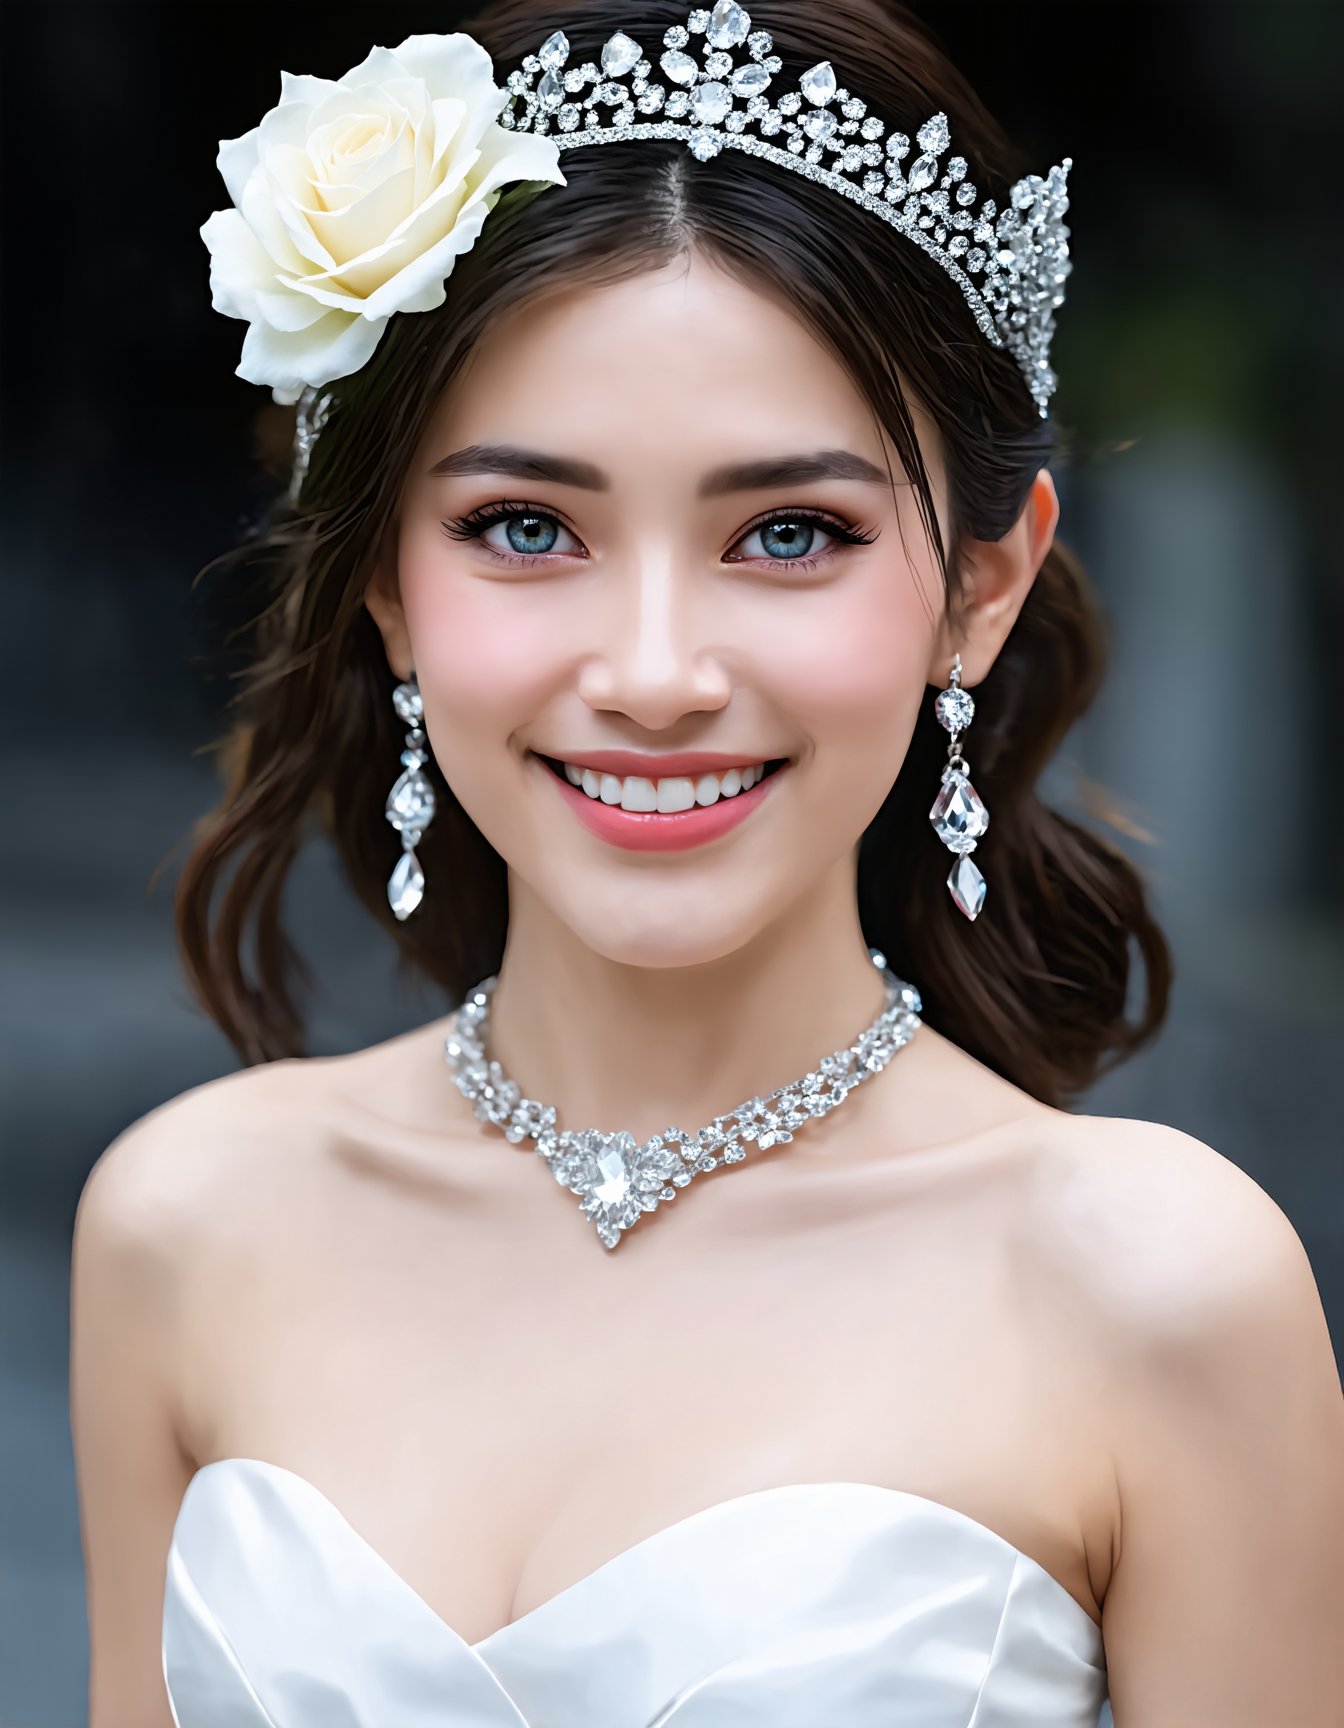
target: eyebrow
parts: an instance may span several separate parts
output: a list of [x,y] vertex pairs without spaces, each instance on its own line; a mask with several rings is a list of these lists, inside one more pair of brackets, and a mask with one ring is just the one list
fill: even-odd
[[[721,466],[702,476],[697,496],[707,497],[748,490],[777,488],[829,479],[849,479],[889,486],[890,475],[859,454],[837,448],[808,453],[770,457]],[[550,482],[595,491],[610,490],[610,479],[603,470],[585,461],[508,445],[472,444],[445,457],[428,469],[429,477],[489,473],[502,474],[521,479]]]

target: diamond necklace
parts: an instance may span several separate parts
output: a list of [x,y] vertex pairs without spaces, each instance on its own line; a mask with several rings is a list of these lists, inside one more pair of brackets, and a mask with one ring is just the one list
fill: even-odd
[[851,1045],[823,1058],[816,1070],[762,1098],[757,1096],[721,1115],[694,1134],[672,1126],[641,1144],[628,1131],[556,1130],[556,1109],[522,1097],[519,1087],[486,1052],[490,998],[499,979],[493,975],[468,992],[445,1043],[445,1055],[460,1093],[473,1103],[475,1118],[501,1128],[512,1144],[532,1139],[558,1183],[581,1197],[580,1211],[593,1222],[604,1247],[615,1249],[624,1233],[699,1175],[746,1159],[748,1142],[761,1149],[792,1140],[794,1130],[838,1107],[856,1086],[880,1072],[919,1029],[922,1004],[918,990],[891,972],[881,951],[869,947],[870,959],[883,975],[887,1005]]

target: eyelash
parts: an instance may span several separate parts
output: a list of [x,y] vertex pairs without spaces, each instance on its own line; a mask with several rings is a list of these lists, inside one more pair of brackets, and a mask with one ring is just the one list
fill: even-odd
[[[450,538],[461,541],[476,540],[490,557],[500,563],[512,566],[531,565],[547,559],[574,555],[554,552],[535,554],[505,553],[484,543],[481,537],[490,526],[520,516],[540,517],[566,527],[557,513],[524,502],[505,500],[483,506],[461,517],[442,522],[443,532]],[[827,512],[805,508],[796,510],[776,510],[763,514],[747,526],[737,538],[742,539],[766,525],[782,522],[811,522],[822,528],[839,543],[848,545],[871,544],[877,537],[877,531],[851,525]],[[838,554],[838,546],[832,546],[816,556],[807,555],[791,559],[768,559],[736,560],[776,569],[811,571]]]

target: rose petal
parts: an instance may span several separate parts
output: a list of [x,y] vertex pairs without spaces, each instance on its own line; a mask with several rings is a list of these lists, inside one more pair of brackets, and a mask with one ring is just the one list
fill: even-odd
[[303,290],[287,288],[283,290],[258,290],[255,296],[257,315],[277,331],[294,332],[309,329],[319,319],[329,315],[330,309]]
[[259,156],[260,126],[234,140],[220,140],[216,160],[217,166],[233,204],[241,209],[244,188],[258,166]]
[[257,286],[275,278],[275,264],[236,209],[214,212],[199,231],[210,252],[210,284],[213,308],[229,316],[250,319],[257,315]]
[[458,256],[470,250],[504,183],[515,181],[541,181],[554,184],[567,184],[558,166],[558,153],[552,140],[529,134],[515,134],[492,124],[469,176],[470,190],[455,216],[451,230],[434,244],[419,245],[418,230],[413,230],[406,242],[411,254],[396,275],[366,296],[365,313],[369,316],[389,314],[393,311],[430,311],[444,302],[444,282]]
[[306,385],[320,385],[355,372],[372,356],[387,320],[371,320],[332,311],[306,330],[298,333],[279,332],[265,323],[252,323],[245,337],[237,375],[251,382],[270,385],[286,394],[274,394],[275,401],[294,401]]
[[[384,237],[397,228],[405,216],[411,213],[411,197],[414,181],[413,170],[408,166],[383,185],[355,200],[347,211],[318,214],[309,218],[312,230],[334,259],[354,259],[378,248]],[[335,272],[355,292],[365,291],[351,278],[349,265],[343,265]]]
[[332,262],[304,218],[296,213],[284,190],[264,167],[253,176],[245,189],[241,207],[242,215],[280,269],[299,275],[307,274],[313,267],[330,268]]
[[333,81],[313,75],[297,75],[281,71],[281,103],[292,102],[315,106],[335,87]]
[[450,95],[462,101],[468,111],[482,110],[481,120],[493,119],[509,101],[509,91],[495,86],[493,63],[485,48],[468,33],[456,32],[444,35],[418,34],[409,36],[392,52],[409,75],[423,79],[427,88],[436,95]]

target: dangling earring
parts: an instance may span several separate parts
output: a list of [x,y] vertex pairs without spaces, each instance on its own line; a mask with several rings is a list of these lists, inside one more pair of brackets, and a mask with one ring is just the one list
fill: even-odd
[[959,752],[959,738],[974,717],[975,705],[972,696],[960,687],[961,661],[958,652],[950,675],[949,686],[936,697],[935,710],[938,720],[951,735],[947,765],[943,772],[941,789],[930,812],[930,820],[943,843],[958,855],[946,882],[957,907],[973,922],[978,915],[985,900],[986,882],[969,855],[989,825],[988,811],[969,780],[967,760]]
[[414,850],[434,816],[437,804],[432,784],[422,771],[428,758],[423,720],[423,702],[414,671],[407,682],[397,684],[392,697],[397,716],[409,727],[400,760],[404,769],[390,792],[385,808],[386,819],[401,835],[403,853],[388,881],[389,904],[398,920],[404,921],[422,902],[425,878]]

